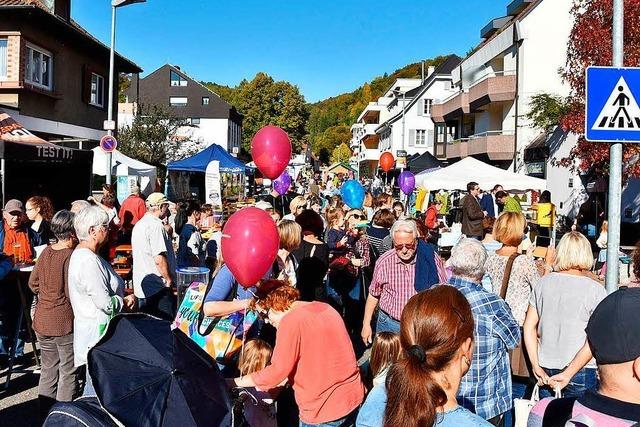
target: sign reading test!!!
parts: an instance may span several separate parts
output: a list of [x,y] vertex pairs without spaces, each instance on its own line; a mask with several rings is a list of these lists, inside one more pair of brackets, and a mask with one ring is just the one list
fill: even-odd
[[640,142],[640,107],[637,102],[640,98],[640,68],[588,67],[586,74],[586,89],[585,136],[588,141],[599,142]]

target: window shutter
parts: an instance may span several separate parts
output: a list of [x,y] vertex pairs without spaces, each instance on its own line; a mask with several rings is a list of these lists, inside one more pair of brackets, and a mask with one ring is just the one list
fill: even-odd
[[416,131],[413,129],[412,128],[409,132],[409,142],[408,146],[410,147],[414,147],[415,145],[416,135]]
[[81,97],[83,103],[89,104],[91,97],[91,70],[89,66],[83,64],[82,75],[82,82]]
[[418,116],[423,116],[424,108],[424,104],[425,100],[424,99],[420,99],[418,103]]

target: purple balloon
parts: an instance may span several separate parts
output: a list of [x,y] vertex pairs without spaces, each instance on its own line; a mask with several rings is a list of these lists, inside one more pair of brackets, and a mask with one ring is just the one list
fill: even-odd
[[287,192],[291,185],[292,181],[291,177],[286,170],[280,175],[280,176],[273,181],[273,187],[278,194],[282,196]]
[[415,177],[413,173],[409,171],[405,171],[400,174],[398,179],[398,183],[401,190],[404,194],[409,195],[414,191],[415,187]]

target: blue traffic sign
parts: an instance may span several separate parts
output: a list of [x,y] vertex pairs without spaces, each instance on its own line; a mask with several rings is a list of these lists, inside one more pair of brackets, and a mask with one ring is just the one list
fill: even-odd
[[100,146],[104,152],[105,152],[109,153],[114,151],[117,147],[117,141],[113,136],[109,135],[104,135],[100,140]]
[[640,68],[588,67],[586,73],[585,137],[588,141],[601,142],[640,142],[640,108],[638,102],[640,98]]

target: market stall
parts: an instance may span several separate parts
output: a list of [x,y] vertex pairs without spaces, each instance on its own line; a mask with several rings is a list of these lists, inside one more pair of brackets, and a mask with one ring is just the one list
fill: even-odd
[[51,199],[56,209],[67,208],[73,200],[86,199],[91,193],[93,152],[88,150],[79,150],[67,148],[50,143],[34,135],[18,123],[5,112],[0,109],[0,164],[2,171],[2,206],[6,200],[15,198],[23,201],[34,195],[44,195]]
[[[156,190],[157,168],[129,157],[117,150],[112,151],[112,163],[111,176],[132,176],[137,178],[141,190],[144,195],[148,195]],[[106,161],[107,155],[99,146],[92,150],[94,154],[93,167],[93,175],[106,176]]]
[[222,199],[237,199],[242,197],[244,190],[244,181],[247,170],[247,166],[231,155],[220,145],[213,144],[202,151],[190,157],[177,161],[168,163],[168,183],[167,194],[171,200],[182,200],[190,197],[194,194],[201,200],[206,200],[205,174],[209,165],[213,162],[218,162]]

